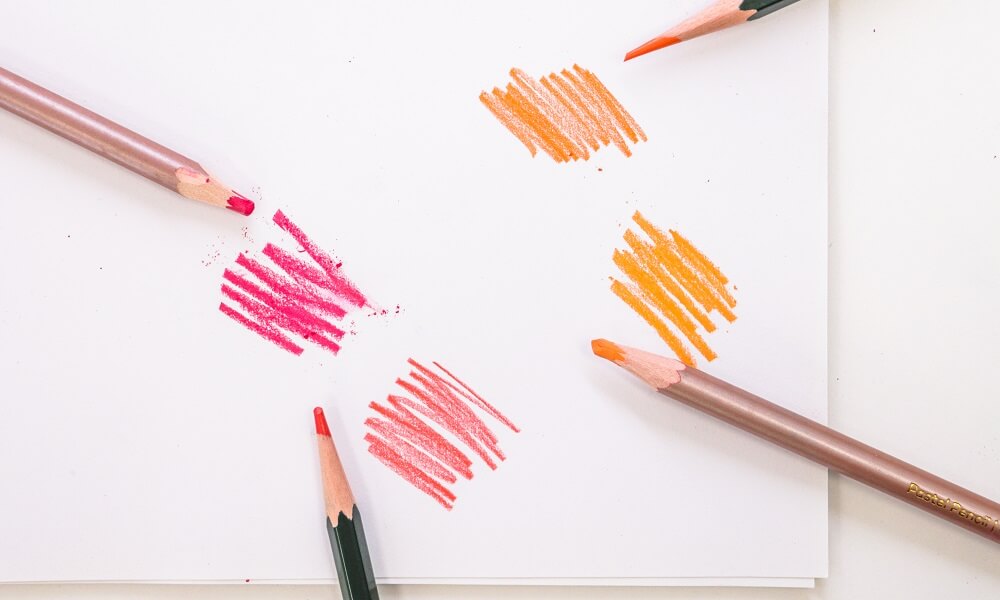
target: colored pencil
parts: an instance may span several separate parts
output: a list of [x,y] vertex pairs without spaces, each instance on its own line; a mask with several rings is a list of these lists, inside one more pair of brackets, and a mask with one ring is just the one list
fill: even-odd
[[883,492],[1000,544],[1000,504],[875,449],[836,431],[673,359],[599,339],[592,342],[593,353],[629,371],[663,394]]
[[322,408],[317,407],[313,410],[318,444],[327,519],[326,524],[343,600],[378,600],[379,596],[373,572],[367,543],[364,533],[361,516],[336,449]]
[[798,1],[799,0],[716,0],[714,4],[697,14],[626,54],[625,59],[627,61],[650,52],[726,28],[763,17]]
[[190,199],[229,209],[244,215],[250,215],[255,207],[253,202],[217,180],[212,178],[199,163],[142,136],[0,67],[0,107],[50,131]]

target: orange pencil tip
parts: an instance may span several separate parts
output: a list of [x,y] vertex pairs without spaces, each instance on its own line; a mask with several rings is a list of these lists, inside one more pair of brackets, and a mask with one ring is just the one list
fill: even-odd
[[627,61],[643,55],[681,42],[682,40],[676,37],[658,37],[627,53],[624,60]]
[[314,410],[315,427],[317,435],[320,435],[329,437],[331,434],[322,408],[317,406]]
[[621,348],[616,344],[605,339],[594,339],[591,343],[593,353],[598,356],[613,362],[618,362],[624,360],[624,354]]

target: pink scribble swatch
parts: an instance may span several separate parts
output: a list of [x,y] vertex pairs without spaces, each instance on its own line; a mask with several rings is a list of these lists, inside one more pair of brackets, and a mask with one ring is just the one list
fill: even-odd
[[274,223],[290,235],[312,261],[308,262],[271,243],[264,247],[261,261],[240,253],[233,268],[224,270],[221,290],[225,299],[219,306],[220,311],[257,334],[297,356],[304,351],[293,337],[311,342],[335,354],[340,350],[340,341],[346,332],[332,322],[341,320],[349,311],[369,305],[367,299],[341,272],[341,263],[335,261],[279,210],[273,217]]
[[473,479],[472,461],[467,454],[466,449],[494,470],[505,457],[498,444],[498,439],[480,413],[486,414],[515,432],[519,432],[517,426],[468,386],[437,362],[432,363],[440,373],[421,364],[411,358],[407,362],[412,368],[407,379],[397,379],[395,383],[405,391],[406,395],[388,395],[385,405],[374,401],[369,406],[378,414],[367,419],[365,424],[369,430],[364,439],[369,445],[369,452],[401,477],[450,511],[457,497],[448,486],[456,483],[459,476],[467,480]]

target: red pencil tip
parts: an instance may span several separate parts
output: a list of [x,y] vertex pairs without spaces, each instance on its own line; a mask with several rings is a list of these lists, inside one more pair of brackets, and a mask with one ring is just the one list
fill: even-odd
[[679,37],[658,37],[627,53],[624,60],[627,61],[637,57],[678,43],[682,41]]
[[331,434],[322,408],[317,406],[314,410],[314,415],[316,431],[317,435],[320,435],[329,437]]
[[253,212],[255,205],[253,201],[239,194],[234,192],[234,195],[228,198],[228,204],[227,208],[245,216],[249,216]]

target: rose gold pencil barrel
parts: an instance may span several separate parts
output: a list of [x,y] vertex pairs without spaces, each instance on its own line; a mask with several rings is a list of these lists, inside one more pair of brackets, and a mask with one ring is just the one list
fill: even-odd
[[1000,504],[988,499],[795,413],[675,360],[603,340],[593,340],[594,353],[615,363],[643,379],[663,394],[700,410],[845,475],[994,541],[1000,544]]
[[0,67],[0,107],[100,155],[190,199],[229,209],[247,216],[255,209],[253,202],[208,175],[204,168],[195,161],[146,138]]

